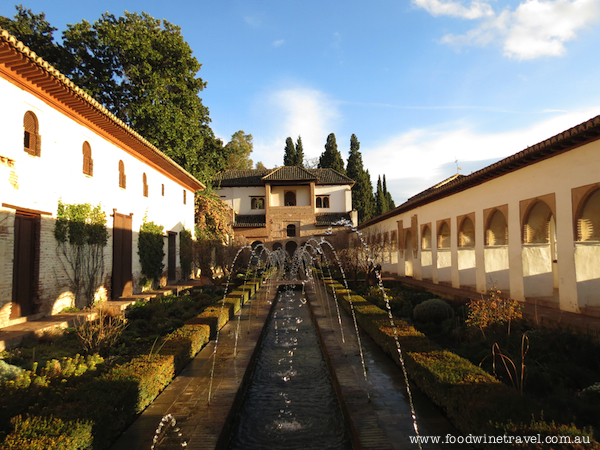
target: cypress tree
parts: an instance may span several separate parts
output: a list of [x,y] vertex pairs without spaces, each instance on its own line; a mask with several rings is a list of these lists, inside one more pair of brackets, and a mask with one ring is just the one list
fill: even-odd
[[378,177],[376,195],[375,193],[376,203],[376,215],[378,216],[383,214],[388,211],[387,199],[384,193],[382,185],[381,176]]
[[302,141],[300,136],[298,136],[295,148],[295,161],[294,165],[301,167],[304,167],[303,161],[304,157]]
[[348,177],[355,181],[352,191],[352,199],[353,209],[357,210],[358,214],[359,224],[373,217],[375,203],[373,193],[373,189],[369,173],[364,168],[361,154],[359,150],[360,145],[355,134],[352,134],[350,141],[350,151],[347,163],[346,173]]
[[296,152],[293,141],[291,137],[287,137],[286,141],[284,157],[284,166],[292,166],[296,165]]
[[382,185],[384,195],[386,199],[388,211],[392,210],[395,208],[395,204],[392,198],[391,193],[388,192],[386,184],[386,178],[384,173],[383,178],[383,187]]
[[342,157],[340,153],[337,148],[336,139],[334,133],[328,135],[326,144],[325,145],[325,151],[321,155],[319,161],[318,168],[330,168],[344,175],[346,174]]

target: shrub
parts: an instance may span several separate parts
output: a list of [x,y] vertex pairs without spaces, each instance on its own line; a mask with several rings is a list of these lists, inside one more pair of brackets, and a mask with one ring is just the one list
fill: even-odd
[[85,321],[77,326],[75,332],[80,341],[84,351],[90,353],[103,353],[115,346],[119,340],[123,331],[128,326],[126,321],[121,315],[113,316],[104,309],[100,308],[97,311],[97,317],[95,320]]
[[158,281],[162,273],[164,267],[163,260],[165,255],[164,251],[163,226],[158,225],[153,222],[147,222],[145,217],[142,225],[141,225],[138,238],[138,250],[141,266],[141,272],[150,280]]
[[23,371],[23,369],[17,366],[12,365],[7,363],[4,360],[0,360],[0,382],[8,381],[13,380],[19,376]]
[[58,450],[78,450],[91,449],[93,441],[91,423],[86,421],[65,421],[51,416],[47,417],[28,417],[24,419],[19,415],[10,421],[14,426],[14,431],[10,433],[0,447],[1,450],[45,450],[49,449]]
[[416,322],[424,322],[422,323],[432,322],[439,324],[445,320],[453,317],[454,313],[451,306],[443,300],[437,298],[433,298],[423,302],[414,307],[413,312],[413,317]]

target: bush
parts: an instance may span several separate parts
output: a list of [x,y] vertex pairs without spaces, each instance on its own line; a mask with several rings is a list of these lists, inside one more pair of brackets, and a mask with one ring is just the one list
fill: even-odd
[[439,324],[448,318],[452,318],[454,314],[452,307],[442,299],[434,298],[425,301],[415,306],[413,313],[413,317],[416,322],[424,322],[422,323],[432,322]]
[[4,360],[0,360],[0,382],[8,381],[13,380],[19,376],[23,371],[23,369],[17,366],[12,365],[7,363]]
[[92,424],[86,421],[65,421],[51,416],[47,417],[29,417],[24,419],[19,415],[10,421],[14,426],[14,431],[10,433],[0,447],[1,450],[45,450],[49,449],[58,450],[78,450],[91,449],[93,441],[92,432]]

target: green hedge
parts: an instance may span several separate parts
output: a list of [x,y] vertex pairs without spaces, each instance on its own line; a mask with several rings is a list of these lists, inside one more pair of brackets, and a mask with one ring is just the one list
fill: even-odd
[[242,299],[241,303],[244,304],[248,301],[251,295],[249,290],[245,290],[238,288],[237,289],[228,294],[227,297],[232,296],[238,296]]
[[[0,385],[0,418],[6,417],[7,438],[0,446],[0,450],[8,449],[41,450],[80,450],[92,448],[92,435],[94,450],[106,449],[158,395],[185,365],[209,341],[209,335],[225,324],[241,306],[241,299],[251,291],[246,289],[238,299],[229,298],[208,307],[201,314],[157,344],[152,355],[139,356],[126,363],[117,366],[100,375],[92,377],[91,373],[102,360],[96,357],[83,358],[79,357],[50,362],[38,375],[30,371],[17,382],[8,382]],[[33,416],[26,419],[16,416],[26,411]],[[90,375],[80,376],[87,371]]]
[[78,450],[91,449],[93,444],[92,427],[92,423],[85,421],[65,421],[51,416],[47,417],[28,417],[24,419],[20,415],[11,420],[14,427],[14,431],[6,437],[5,441],[0,446],[0,450]]
[[[536,422],[531,417],[543,417],[543,412],[535,401],[528,397],[521,395],[469,361],[441,348],[404,321],[394,318],[398,338],[409,377],[434,403],[444,409],[455,426],[464,434],[483,435],[501,435],[505,433],[515,436],[541,435],[546,436],[568,435],[590,437],[590,432],[578,430],[574,426],[558,425],[542,421]],[[397,347],[394,338],[394,331],[387,312],[368,302],[362,297],[346,290],[338,284],[330,284],[331,289],[336,291],[338,300],[345,310],[350,311],[350,299],[353,305],[358,324],[373,338],[376,343],[400,365]],[[560,449],[600,449],[600,445],[592,440],[593,444],[560,444]],[[539,447],[532,444],[521,448],[533,449],[550,448],[546,443]],[[501,448],[494,444],[490,444],[490,448]]]
[[210,337],[210,326],[201,324],[195,325],[186,324],[173,332],[172,334],[164,338],[159,347],[159,354],[164,356],[171,355],[174,357],[174,371],[177,375],[208,342]]

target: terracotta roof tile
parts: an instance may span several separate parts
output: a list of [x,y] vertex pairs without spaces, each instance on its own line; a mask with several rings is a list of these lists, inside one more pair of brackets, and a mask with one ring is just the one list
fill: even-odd
[[213,181],[216,186],[225,187],[263,186],[267,183],[274,182],[306,182],[315,181],[318,185],[333,184],[346,184],[353,185],[354,181],[347,177],[331,169],[306,169],[295,166],[285,166],[270,170],[232,170],[221,173],[216,176]]

